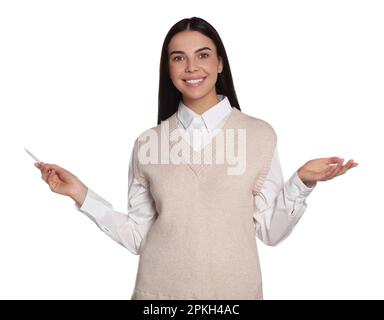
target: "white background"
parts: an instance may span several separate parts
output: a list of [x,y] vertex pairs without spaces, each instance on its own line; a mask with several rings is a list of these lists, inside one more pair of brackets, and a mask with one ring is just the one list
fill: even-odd
[[269,121],[279,136],[278,144],[285,180],[307,160],[320,157],[337,156],[354,159],[360,164],[345,175],[327,182],[320,182],[308,199],[308,209],[289,238],[274,248],[259,242],[265,299],[384,299],[383,230],[384,222],[382,196],[383,127],[381,113],[384,106],[384,6],[382,1],[187,1],[0,1],[0,130],[1,141],[0,284],[0,299],[131,299],[139,258],[106,236],[94,223],[75,209],[73,200],[51,192],[23,148],[26,147],[45,162],[58,164],[76,175],[87,185],[114,205],[115,210],[126,213],[128,162],[134,139],[144,130],[157,124],[158,72],[161,46],[167,32],[174,23],[186,17],[199,16],[210,22],[218,31],[226,47],[242,112]]

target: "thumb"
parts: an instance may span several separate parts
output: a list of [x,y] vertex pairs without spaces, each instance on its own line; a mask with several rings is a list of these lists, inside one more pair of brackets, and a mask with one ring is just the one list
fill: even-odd
[[37,167],[39,167],[44,166],[46,169],[50,170],[54,170],[58,173],[63,173],[67,171],[63,168],[55,164],[44,163],[42,164],[38,163],[34,165]]
[[54,170],[58,173],[62,173],[67,171],[67,170],[55,164],[47,164],[47,168],[52,169],[50,170]]

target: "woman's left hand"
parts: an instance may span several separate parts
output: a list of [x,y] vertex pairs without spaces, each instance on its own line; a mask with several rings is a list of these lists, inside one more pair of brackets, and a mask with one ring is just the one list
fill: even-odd
[[350,169],[359,165],[351,159],[347,163],[343,165],[344,159],[337,157],[330,157],[328,158],[324,158],[314,159],[307,162],[298,170],[299,177],[308,187],[312,187],[317,181],[324,181],[332,179],[345,173]]

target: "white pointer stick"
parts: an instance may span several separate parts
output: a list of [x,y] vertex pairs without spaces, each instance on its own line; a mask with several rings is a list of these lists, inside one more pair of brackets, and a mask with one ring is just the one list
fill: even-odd
[[27,153],[35,160],[38,162],[43,162],[41,161],[29,151],[25,148],[24,148]]

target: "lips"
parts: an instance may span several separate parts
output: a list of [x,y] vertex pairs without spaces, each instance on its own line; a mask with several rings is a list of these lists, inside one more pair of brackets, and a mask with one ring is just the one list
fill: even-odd
[[203,77],[201,78],[191,79],[187,79],[183,80],[188,87],[197,87],[201,85],[204,81],[206,78],[207,77]]

